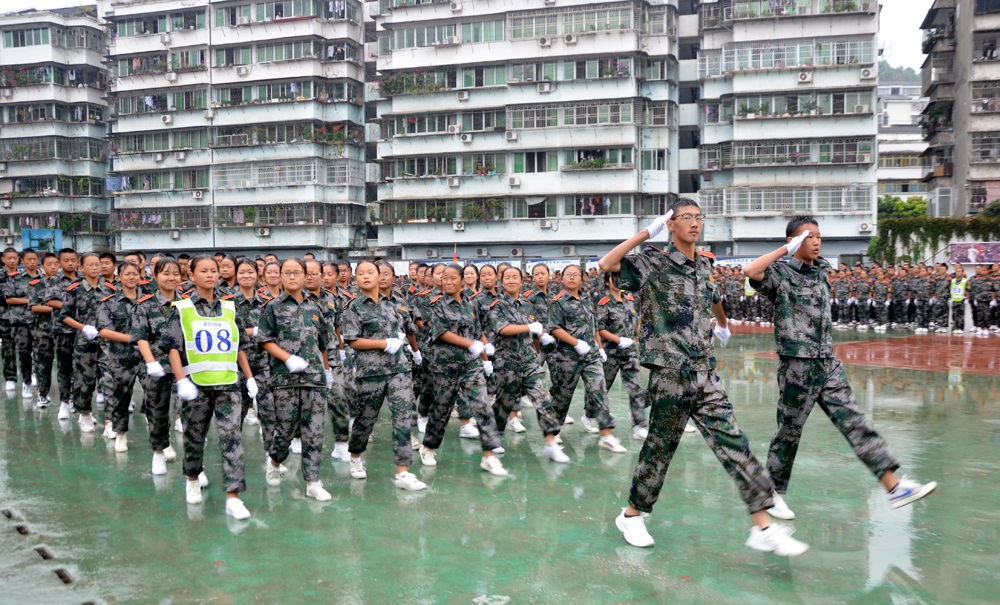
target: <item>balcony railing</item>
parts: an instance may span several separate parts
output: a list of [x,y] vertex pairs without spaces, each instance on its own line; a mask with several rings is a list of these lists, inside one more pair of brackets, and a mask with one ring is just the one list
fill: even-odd
[[731,7],[727,7],[724,14],[726,21],[755,19],[811,16],[838,13],[875,13],[877,3],[872,0],[736,0]]

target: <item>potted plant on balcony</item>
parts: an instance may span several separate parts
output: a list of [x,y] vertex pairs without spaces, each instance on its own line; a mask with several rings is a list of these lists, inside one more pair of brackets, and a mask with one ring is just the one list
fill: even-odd
[[257,212],[256,208],[252,206],[249,206],[244,209],[244,216],[245,226],[249,227],[253,227],[255,223]]

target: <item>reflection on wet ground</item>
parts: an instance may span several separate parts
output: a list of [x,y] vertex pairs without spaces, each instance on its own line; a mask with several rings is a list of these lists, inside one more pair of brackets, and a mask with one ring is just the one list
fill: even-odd
[[[55,408],[41,414],[18,398],[7,399],[0,417],[0,556],[0,603],[238,603],[869,603],[996,603],[1000,586],[1000,377],[995,373],[1000,339],[877,336],[844,332],[836,336],[860,405],[893,447],[907,474],[941,483],[937,493],[912,507],[890,511],[878,485],[819,410],[807,426],[787,501],[797,511],[796,535],[813,546],[806,555],[791,561],[751,551],[742,546],[749,523],[733,485],[699,435],[685,437],[674,460],[659,505],[647,523],[658,545],[642,551],[626,546],[612,522],[626,498],[639,443],[627,438],[627,400],[619,384],[611,390],[612,408],[629,454],[616,455],[596,448],[596,439],[575,423],[563,434],[571,465],[557,466],[543,458],[533,408],[526,409],[527,434],[504,437],[510,478],[498,479],[478,470],[478,443],[457,439],[457,427],[450,426],[437,469],[412,468],[431,488],[424,493],[394,490],[387,418],[381,419],[368,455],[368,481],[350,480],[346,466],[325,457],[321,477],[335,500],[322,504],[306,499],[297,456],[290,457],[291,472],[279,489],[264,485],[262,444],[254,427],[244,429],[250,522],[236,522],[224,516],[219,453],[212,433],[206,461],[211,484],[204,506],[187,507],[178,463],[160,480],[150,476],[145,421],[135,415],[128,454],[115,454],[111,443],[55,419]],[[743,328],[720,355],[719,370],[756,455],[763,456],[774,427],[777,361],[769,332]],[[582,393],[578,393],[570,415],[582,415]],[[68,585],[53,572],[64,569]]]

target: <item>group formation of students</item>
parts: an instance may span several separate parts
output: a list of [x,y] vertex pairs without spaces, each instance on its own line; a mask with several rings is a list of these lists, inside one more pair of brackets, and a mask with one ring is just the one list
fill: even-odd
[[[616,437],[606,393],[619,374],[630,397],[630,437],[643,442],[627,504],[615,522],[630,545],[652,546],[643,517],[657,501],[671,458],[684,432],[700,432],[738,485],[754,521],[747,546],[792,557],[808,548],[792,537],[792,529],[769,520],[795,518],[784,499],[803,426],[814,404],[820,405],[886,489],[893,508],[911,503],[936,489],[896,475],[899,464],[882,438],[867,426],[832,348],[830,267],[821,255],[817,221],[802,216],[789,223],[786,244],[742,269],[748,284],[771,304],[779,356],[779,422],[765,466],[754,459],[715,371],[714,335],[724,346],[731,336],[723,306],[725,282],[716,278],[712,256],[696,250],[704,219],[696,202],[681,198],[668,213],[600,259],[601,275],[568,265],[553,283],[548,266],[535,264],[528,279],[516,265],[410,264],[408,275],[397,277],[390,262],[363,261],[355,265],[304,258],[155,255],[148,260],[138,252],[118,258],[66,249],[41,256],[30,250],[4,252],[3,362],[7,391],[15,390],[20,368],[23,397],[46,409],[54,363],[57,367],[60,422],[77,415],[81,432],[96,431],[92,402],[103,405],[104,434],[119,452],[127,451],[133,386],[142,380],[153,475],[163,475],[177,454],[170,445],[171,398],[179,399],[176,427],[183,432],[183,470],[188,504],[201,504],[208,481],[203,469],[207,432],[213,417],[217,424],[228,515],[243,520],[251,515],[238,496],[246,489],[242,441],[243,423],[259,424],[267,459],[263,475],[268,486],[280,486],[289,454],[301,453],[306,496],[323,502],[332,498],[320,479],[325,418],[330,416],[334,439],[331,458],[348,463],[353,480],[367,478],[364,455],[381,408],[386,401],[391,415],[395,486],[408,491],[427,488],[409,469],[416,454],[423,466],[434,466],[451,417],[460,419],[459,437],[480,440],[482,472],[505,477],[501,439],[504,431],[525,432],[519,407],[534,405],[546,454],[553,464],[569,464],[560,435],[578,382],[585,387],[583,429],[599,435],[596,446],[615,453],[627,452]],[[674,235],[671,246],[625,255],[666,229]],[[639,383],[640,366],[651,370],[647,388]]]

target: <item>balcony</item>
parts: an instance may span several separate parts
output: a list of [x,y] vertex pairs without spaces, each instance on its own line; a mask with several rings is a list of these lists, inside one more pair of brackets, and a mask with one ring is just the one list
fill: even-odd
[[922,45],[922,50],[923,54],[939,53],[955,52],[955,40],[953,31],[947,31],[940,29],[924,30]]
[[821,15],[857,13],[874,13],[877,9],[877,2],[871,0],[735,0],[732,6],[725,9],[724,17],[725,21],[731,21],[796,17],[803,17]]
[[953,177],[953,163],[949,162],[940,162],[928,167],[925,171],[922,180],[927,181],[933,178],[938,178]]

